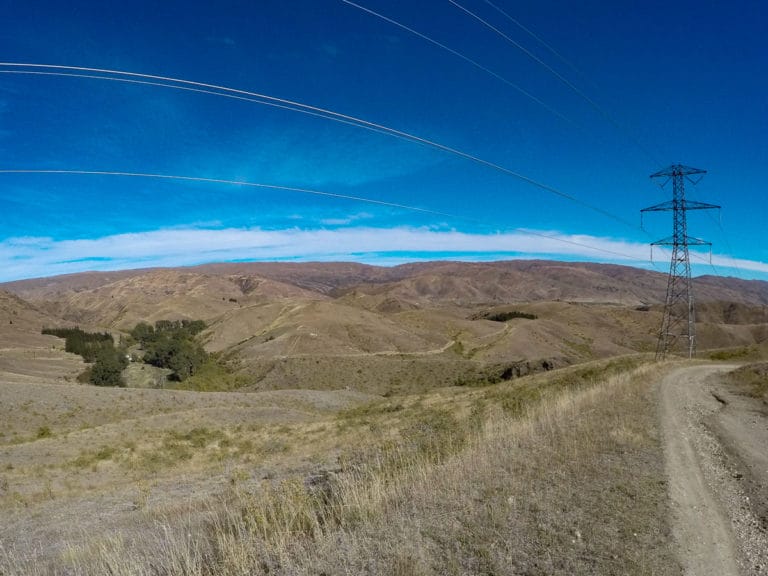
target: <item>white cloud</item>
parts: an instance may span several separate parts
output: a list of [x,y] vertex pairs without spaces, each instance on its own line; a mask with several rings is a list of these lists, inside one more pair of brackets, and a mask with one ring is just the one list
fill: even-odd
[[712,264],[718,267],[732,268],[757,272],[768,273],[768,263],[735,258],[727,256],[713,255],[712,258]]
[[[584,235],[568,235],[555,232],[524,231],[488,234],[406,227],[381,229],[361,226],[330,230],[311,230],[296,228],[280,230],[244,229],[170,229],[86,239],[57,241],[49,238],[11,238],[0,242],[0,279],[5,280],[46,276],[90,270],[104,270],[143,267],[192,265],[205,262],[239,260],[350,260],[379,264],[451,257],[467,260],[485,260],[493,258],[528,258],[537,257],[592,260],[648,267],[648,244]],[[739,269],[763,273],[768,272],[768,263],[737,260]],[[733,266],[733,261],[726,256],[716,256],[712,262],[725,266]]]
[[374,215],[367,213],[363,213],[353,214],[347,216],[341,217],[335,217],[321,219],[320,223],[325,226],[339,226],[346,225],[362,220],[372,218]]

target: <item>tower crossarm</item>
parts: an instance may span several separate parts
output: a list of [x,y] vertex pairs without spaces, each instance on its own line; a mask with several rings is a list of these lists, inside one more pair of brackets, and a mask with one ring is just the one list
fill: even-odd
[[660,211],[666,211],[674,209],[674,205],[672,201],[668,201],[656,205],[641,209],[641,213],[643,212]]
[[[685,236],[685,244],[691,246],[696,246],[700,245],[711,246],[711,242],[701,239],[689,236]],[[652,246],[674,246],[676,243],[674,237],[671,236],[651,243]]]
[[670,237],[665,238],[652,243],[651,242],[651,246],[659,246],[674,245],[674,237],[670,236]]
[[679,176],[686,176],[700,174],[706,174],[706,170],[678,164],[673,164],[649,176],[652,178]]
[[696,210],[717,209],[721,209],[720,205],[711,204],[707,203],[689,200],[685,200],[683,204],[683,209],[688,210]]
[[[679,204],[681,205],[677,209],[689,210],[721,209],[720,205],[711,204],[697,201],[685,200]],[[668,211],[676,209],[674,201],[667,201],[640,210],[641,212],[662,211]]]
[[712,246],[711,242],[701,239],[689,236],[686,236],[685,243],[690,246]]

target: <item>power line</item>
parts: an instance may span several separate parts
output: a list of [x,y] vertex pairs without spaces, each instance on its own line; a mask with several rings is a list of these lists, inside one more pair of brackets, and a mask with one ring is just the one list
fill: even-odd
[[[645,154],[655,163],[659,163],[653,156],[605,110],[598,104],[572,83],[534,54],[492,25],[454,0],[447,0],[452,4],[466,13],[476,19],[511,43],[547,70],[587,102],[628,138]],[[419,37],[464,60],[483,71],[501,80],[543,105],[541,101],[486,67],[461,53],[402,23],[375,11],[348,0],[341,0],[342,2],[385,21],[393,25]],[[547,47],[560,58],[565,60],[561,55],[530,31],[505,12],[487,0],[485,1]],[[598,212],[629,226],[634,228],[634,226],[623,219],[597,208]],[[552,112],[563,118],[565,116],[544,105]],[[651,258],[650,262],[653,268],[657,268]],[[572,125],[576,123],[566,118]]]
[[340,0],[344,3],[385,21],[410,33],[446,51],[499,80],[511,87],[543,107],[551,113],[571,124],[575,125],[575,122],[550,106],[537,97],[513,82],[473,59],[450,47],[426,35],[391,18],[348,0]]
[[522,30],[533,38],[559,59],[571,68],[573,71],[582,76],[583,74],[573,63],[562,55],[557,50],[512,16],[507,12],[489,0],[485,0],[486,3],[505,17]]
[[[483,224],[492,225],[487,221],[424,208],[367,198],[310,189],[244,181],[190,176],[122,171],[90,170],[36,169],[0,169],[0,174],[83,175],[127,177],[182,181],[232,185],[295,192],[355,201],[397,208]],[[631,255],[556,236],[515,227],[514,232],[546,239],[636,261],[647,262],[647,260]]]
[[396,208],[452,218],[462,218],[457,215],[419,207],[362,197],[295,187],[235,180],[176,175],[148,173],[139,173],[119,171],[75,170],[43,169],[0,169],[0,174],[42,174],[115,176],[147,178],[225,184],[268,189],[301,193],[355,201]]
[[[29,63],[18,63],[0,62],[0,66],[13,67],[13,70],[0,70],[0,73],[59,76],[141,84],[208,94],[238,99],[304,113],[349,125],[355,126],[433,148],[495,170],[520,180],[548,192],[582,206],[634,229],[635,226],[619,216],[548,185],[501,165],[449,146],[374,122],[296,101],[223,86],[170,77],[117,70],[72,66]],[[25,67],[35,69],[31,71],[17,69]],[[46,72],[40,70],[56,70]]]
[[[471,11],[454,0],[447,0],[452,4],[468,15],[476,20],[514,46],[535,62],[544,68],[551,74],[584,100],[595,110],[617,129],[621,132],[642,152],[653,162],[658,165],[659,161],[630,133],[606,110],[575,85],[536,55],[496,27],[475,13]],[[349,0],[341,0],[346,2]]]
[[286,110],[320,118],[348,125],[412,142],[413,138],[398,134],[390,130],[375,127],[336,117],[320,112],[258,98],[242,96],[230,93],[152,81],[87,74],[56,72],[10,70],[0,70],[0,74],[6,74],[61,77],[70,78],[102,80],[123,83],[160,87],[233,99]]
[[[712,220],[716,222],[720,231],[722,240],[723,240],[727,250],[729,254],[733,254],[733,250],[720,220],[716,220],[712,217],[711,213],[707,212],[707,214],[710,218]],[[731,262],[731,268],[735,270],[742,275],[744,275],[744,271],[739,267],[735,259],[729,255],[728,258]]]
[[[644,146],[602,107],[571,82],[534,54],[492,25],[454,0],[447,0],[452,4],[480,22],[501,36],[547,70],[583,99],[627,138],[655,164],[660,163]],[[501,80],[547,108],[551,112],[586,131],[576,123],[542,102],[542,101],[487,67],[459,52],[408,26],[380,13],[349,0],[340,0],[344,3],[387,22],[427,41],[471,64],[481,70]],[[623,219],[612,214],[607,214],[599,208],[599,212],[634,228],[634,226]]]
[[568,66],[574,72],[580,77],[599,90],[601,88],[592,80],[576,65],[562,54],[549,43],[526,26],[508,12],[489,0],[483,0],[490,6],[508,20],[524,32],[530,36],[558,59]]
[[557,71],[529,50],[483,18],[478,15],[454,0],[447,0],[452,4],[468,15],[476,20],[514,46],[535,62],[544,68],[569,88],[584,99],[594,107],[602,112],[598,104],[596,103]]
[[[617,120],[606,110],[575,85],[536,55],[486,20],[460,4],[455,0],[447,0],[452,4],[491,30],[521,51],[535,62],[544,68],[584,100],[607,120],[639,150],[654,163],[659,164],[658,159],[644,146]],[[579,75],[584,76],[574,65],[548,44],[514,18],[508,13],[497,6],[489,0],[485,0],[485,2],[543,45],[550,51],[576,71]],[[710,259],[709,263],[716,275],[719,274]],[[652,267],[657,268],[651,256],[650,262]],[[641,225],[640,230],[650,237]]]

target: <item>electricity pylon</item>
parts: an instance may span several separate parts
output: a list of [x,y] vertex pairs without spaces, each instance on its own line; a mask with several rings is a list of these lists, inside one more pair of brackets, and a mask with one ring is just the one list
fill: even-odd
[[673,199],[641,210],[641,215],[646,212],[663,211],[673,211],[673,236],[651,243],[657,245],[672,246],[672,252],[663,317],[656,350],[656,360],[664,359],[668,353],[676,349],[678,341],[682,339],[687,348],[687,357],[695,356],[696,346],[694,297],[692,288],[690,263],[688,247],[692,245],[711,245],[711,243],[687,235],[686,211],[693,210],[720,209],[720,206],[685,199],[685,181],[696,185],[707,171],[678,164],[674,164],[649,176],[653,179],[666,179],[659,185],[663,188],[671,180],[673,187]]

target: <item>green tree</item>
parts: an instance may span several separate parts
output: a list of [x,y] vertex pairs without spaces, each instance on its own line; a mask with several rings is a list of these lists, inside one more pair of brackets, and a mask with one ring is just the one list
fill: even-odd
[[132,335],[139,340],[144,351],[144,361],[155,366],[172,370],[171,378],[178,381],[182,381],[196,373],[199,369],[208,359],[208,355],[199,343],[194,340],[194,335],[205,329],[205,323],[200,320],[193,321],[185,320],[180,321],[166,320],[156,321],[154,328],[144,323],[137,325],[132,331]]
[[182,381],[195,374],[200,367],[204,364],[207,358],[207,354],[199,344],[191,340],[175,341],[172,347],[172,353],[169,359],[168,367],[174,371],[172,376],[180,381]]
[[145,322],[139,322],[131,331],[131,336],[137,341],[143,345],[145,343],[154,340],[155,336],[155,329],[149,324]]
[[125,383],[122,377],[122,372],[128,364],[124,354],[120,350],[104,348],[100,351],[90,372],[90,382],[95,385],[100,386],[115,386],[124,387]]

